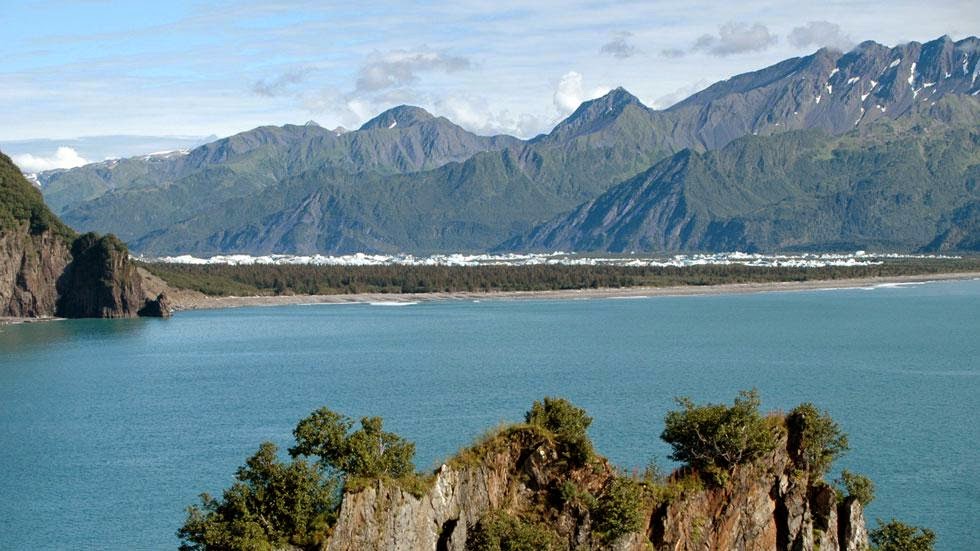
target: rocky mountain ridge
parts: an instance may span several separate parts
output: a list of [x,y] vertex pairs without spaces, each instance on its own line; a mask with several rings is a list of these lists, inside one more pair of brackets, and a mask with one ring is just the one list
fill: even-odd
[[463,160],[480,151],[502,148],[519,140],[506,136],[485,137],[469,133],[447,119],[433,116],[421,109],[402,106],[383,113],[354,132],[327,130],[315,124],[272,126],[263,126],[186,151],[168,155],[149,155],[98,162],[73,169],[42,172],[37,177],[47,200],[56,213],[63,214],[67,207],[108,194],[124,194],[128,191],[177,185],[195,186],[200,179],[213,183],[236,178],[246,182],[229,181],[223,193],[243,195],[316,166],[332,166],[354,173],[373,169],[386,173],[409,172],[432,169],[449,162]]
[[980,210],[980,136],[975,127],[948,127],[922,122],[910,128],[895,128],[894,123],[883,121],[863,131],[856,130],[837,139],[814,130],[789,132],[777,136],[740,138],[721,149],[704,153],[683,151],[588,202],[501,245],[499,250],[559,250],[624,252],[654,250],[739,250],[753,252],[780,250],[853,250],[870,247],[883,249],[932,252],[980,250],[980,225],[975,214]]
[[[584,104],[548,134],[525,141],[507,136],[481,137],[416,107],[401,106],[382,113],[354,132],[333,132],[314,125],[258,128],[196,149],[178,159],[122,160],[113,166],[93,165],[40,177],[46,197],[74,228],[115,232],[140,253],[159,254],[412,252],[483,251],[505,244],[526,242],[539,224],[580,207],[672,155],[687,150],[698,154],[719,149],[744,136],[774,137],[771,147],[778,148],[780,134],[801,130],[821,130],[834,137],[851,132],[865,134],[890,121],[925,120],[952,127],[968,127],[980,121],[980,40],[974,37],[956,41],[943,37],[924,44],[912,42],[891,48],[868,41],[846,53],[826,49],[720,82],[663,111],[652,110],[622,88]],[[960,221],[937,226],[932,239],[949,231],[941,249],[971,241]],[[969,222],[975,209],[965,203],[930,215]],[[650,241],[650,246],[710,248],[715,241],[681,240]],[[841,235],[812,242],[786,243],[787,247],[813,247],[836,243],[850,247],[850,237]],[[923,243],[899,240],[890,245],[902,250],[921,248]],[[874,235],[858,247],[890,243]],[[759,244],[760,248],[785,246],[778,241]],[[857,186],[861,173],[845,174]],[[725,220],[701,220],[706,224],[725,225]],[[812,202],[815,198],[799,196],[799,202]]]
[[[715,84],[669,108],[666,112],[679,122],[681,128],[706,149],[716,149],[743,135],[766,135],[790,130],[817,128],[836,135],[881,119],[894,119],[930,108],[940,99],[948,96],[975,97],[980,93],[980,39],[973,37],[954,42],[947,35],[926,43],[911,42],[890,48],[872,41],[865,42],[846,53],[824,48],[809,56],[790,59],[762,70],[737,76]],[[939,119],[943,113],[933,113]]]

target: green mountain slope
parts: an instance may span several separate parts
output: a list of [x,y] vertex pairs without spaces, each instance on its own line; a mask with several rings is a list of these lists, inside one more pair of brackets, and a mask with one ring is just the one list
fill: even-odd
[[[194,216],[215,205],[227,200],[248,200],[267,187],[277,185],[314,168],[326,167],[352,173],[371,172],[394,174],[432,169],[447,163],[468,158],[478,152],[506,147],[519,140],[505,136],[487,137],[474,135],[443,118],[436,118],[421,110],[401,125],[390,128],[368,124],[363,131],[344,133],[326,130],[314,125],[260,128],[203,146],[188,153],[162,160],[149,157],[92,165],[71,171],[89,179],[93,172],[109,174],[101,182],[107,186],[113,183],[116,170],[141,171],[145,178],[122,178],[123,183],[90,200],[64,203],[75,182],[66,176],[44,184],[46,198],[61,210],[63,218],[74,227],[85,230],[96,229],[113,232],[128,241]],[[392,110],[401,116],[405,112]]]
[[[414,252],[485,250],[520,234],[513,246],[540,245],[529,229],[598,196],[681,150],[702,154],[747,136],[771,136],[811,128],[835,137],[857,129],[864,135],[890,121],[920,120],[957,128],[980,122],[980,40],[973,37],[954,42],[946,36],[924,44],[913,42],[890,48],[868,41],[847,54],[826,49],[720,82],[664,111],[652,110],[621,88],[583,105],[548,134],[526,141],[504,136],[480,137],[416,107],[402,106],[386,111],[353,132],[327,131],[315,125],[260,128],[197,148],[187,154],[119,160],[40,176],[46,198],[70,225],[81,230],[114,231],[140,252],[152,254],[393,251]],[[704,199],[717,204],[711,216],[729,216],[727,210],[753,198],[739,194],[775,194],[755,197],[761,206],[783,197],[803,197],[812,192],[776,182],[783,167],[775,166],[760,175],[775,186],[764,190],[729,189],[736,196]],[[950,234],[935,247],[952,247],[975,215],[965,204],[950,216]],[[664,237],[662,247],[697,246],[698,240]],[[750,176],[735,164],[732,176]],[[777,139],[760,147],[780,147]]]
[[40,235],[49,231],[61,238],[67,243],[74,239],[75,233],[55,216],[45,204],[41,192],[27,181],[8,156],[0,152],[0,232],[14,232],[26,224],[31,235]]
[[683,151],[575,209],[501,245],[500,250],[651,251],[712,251],[849,250],[872,247],[888,250],[978,250],[980,199],[980,129],[975,125],[952,127],[921,117],[882,122],[836,137],[814,130],[739,139],[720,150],[703,153]]
[[[207,187],[215,178],[187,179],[174,189],[133,190],[125,202],[92,201],[81,205],[66,216],[82,228],[112,220],[116,231],[127,232],[126,208],[155,217],[142,219],[140,228],[160,228],[140,236],[137,231],[126,234],[135,249],[148,254],[244,252],[260,253],[281,252],[425,251],[482,250],[531,227],[542,218],[571,208],[674,151],[666,144],[651,143],[648,120],[654,112],[642,106],[636,98],[621,89],[587,103],[548,137],[475,154],[461,162],[450,162],[434,169],[411,172],[353,171],[330,164],[291,176],[245,199],[214,200]],[[207,197],[206,208],[182,220],[175,218],[199,197]],[[387,112],[364,126],[370,131],[393,131],[401,125],[388,129]],[[566,124],[589,128],[564,137]],[[165,205],[160,216],[149,210],[154,202]],[[398,108],[394,112],[412,112],[410,108]]]

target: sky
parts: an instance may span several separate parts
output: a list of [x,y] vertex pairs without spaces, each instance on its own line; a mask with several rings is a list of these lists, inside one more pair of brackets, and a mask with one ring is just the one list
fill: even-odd
[[[0,103],[0,142],[110,135],[177,136],[226,136],[262,125],[317,121],[321,126],[355,128],[384,109],[401,104],[416,104],[480,134],[506,133],[526,138],[547,131],[580,103],[621,85],[652,107],[663,108],[712,83],[826,46],[846,50],[865,39],[891,45],[914,40],[924,42],[948,33],[954,40],[980,33],[980,10],[975,1],[866,1],[780,2],[753,0],[738,2],[673,1],[611,2],[567,0],[414,2],[190,1],[145,2],[0,0]],[[79,163],[86,160],[62,149],[43,161]]]

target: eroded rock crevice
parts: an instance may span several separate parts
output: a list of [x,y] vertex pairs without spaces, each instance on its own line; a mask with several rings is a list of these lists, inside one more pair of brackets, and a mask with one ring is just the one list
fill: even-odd
[[800,470],[788,451],[786,436],[775,451],[753,464],[737,466],[722,485],[693,485],[644,510],[643,529],[603,543],[586,508],[569,496],[569,488],[577,488],[581,495],[597,495],[619,474],[604,460],[580,469],[568,466],[552,444],[538,442],[524,434],[513,434],[504,444],[470,453],[467,461],[454,461],[438,469],[431,490],[417,497],[391,484],[380,482],[369,488],[345,495],[333,535],[323,548],[332,551],[360,549],[466,551],[468,534],[488,515],[498,510],[517,517],[534,518],[553,529],[560,538],[559,548],[586,549],[701,551],[856,551],[867,547],[868,539],[860,504],[851,497],[838,506],[836,492],[819,477]]

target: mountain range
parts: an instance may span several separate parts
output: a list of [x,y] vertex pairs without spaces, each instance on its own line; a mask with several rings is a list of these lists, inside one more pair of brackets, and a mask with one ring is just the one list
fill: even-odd
[[261,127],[189,150],[103,162],[37,175],[47,203],[74,229],[116,233],[137,252],[151,254],[414,252],[565,249],[583,251],[778,250],[830,250],[872,247],[891,250],[980,250],[980,149],[980,40],[942,38],[923,44],[912,42],[892,48],[866,41],[847,53],[826,49],[717,83],[667,109],[651,110],[621,87],[585,103],[549,133],[526,141],[508,136],[479,136],[417,107],[401,106],[384,112],[354,131],[324,129],[315,124]]

